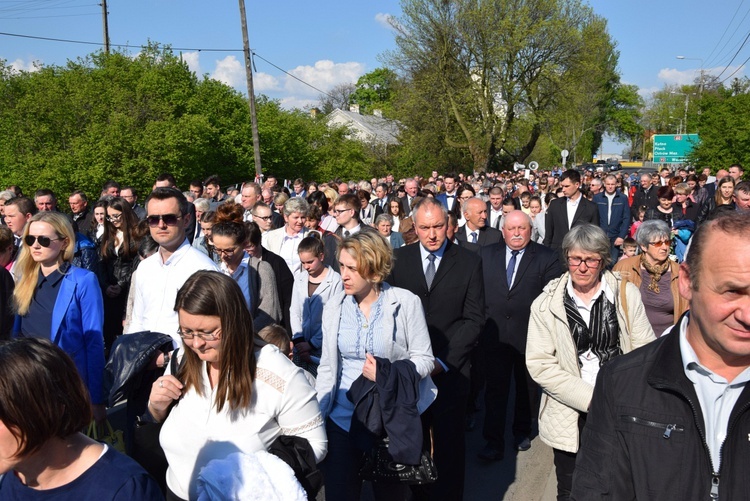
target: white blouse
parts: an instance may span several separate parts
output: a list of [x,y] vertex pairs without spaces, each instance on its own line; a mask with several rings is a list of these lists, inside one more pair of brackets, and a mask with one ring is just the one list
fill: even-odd
[[204,395],[200,396],[194,389],[186,393],[170,413],[161,430],[160,441],[169,464],[166,478],[169,489],[182,499],[196,499],[196,482],[201,469],[211,460],[223,458],[234,452],[247,452],[266,451],[279,435],[293,435],[307,438],[319,463],[327,453],[327,441],[323,422],[314,390],[310,385],[302,370],[297,367],[274,346],[266,345],[256,353],[257,360],[256,377],[253,383],[252,403],[250,407],[232,412],[226,402],[222,411],[217,413],[214,408],[215,390],[210,387],[207,372],[203,374]]

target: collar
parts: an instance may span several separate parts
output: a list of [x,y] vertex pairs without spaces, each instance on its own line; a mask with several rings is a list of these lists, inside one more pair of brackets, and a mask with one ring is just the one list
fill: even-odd
[[159,262],[164,266],[168,266],[180,260],[182,256],[186,254],[191,247],[189,242],[186,237],[182,244],[172,254],[165,263],[160,253],[157,251]]
[[575,291],[572,284],[572,280],[569,275],[566,285],[566,290],[578,307],[583,307],[588,309],[593,302],[603,293],[609,302],[614,303],[615,301],[614,293],[604,277],[601,277],[599,286],[595,294],[591,298],[588,304],[585,304],[579,297]]
[[424,262],[428,258],[429,254],[434,254],[438,259],[442,259],[442,258],[447,247],[447,238],[442,245],[437,251],[431,252],[424,248],[424,247],[420,242],[419,247],[421,256],[421,260]]
[[285,225],[283,228],[284,228],[284,240],[288,240],[299,239],[303,238],[305,233],[305,229],[303,226],[302,230],[295,234],[294,235],[290,235],[287,230],[288,226]]
[[42,272],[40,267],[38,274],[37,288],[45,281],[49,283],[53,287],[57,285],[64,277],[68,271],[70,267],[70,263],[64,262],[55,270],[45,277]]
[[680,320],[678,325],[679,333],[672,331],[672,335],[679,334],[679,345],[683,368],[685,375],[695,384],[697,383],[696,378],[700,376],[707,377],[715,383],[724,383],[733,386],[742,386],[750,380],[750,367],[747,368],[730,382],[721,376],[713,372],[702,364],[699,360],[691,344],[687,339],[687,329],[689,322],[689,310]]

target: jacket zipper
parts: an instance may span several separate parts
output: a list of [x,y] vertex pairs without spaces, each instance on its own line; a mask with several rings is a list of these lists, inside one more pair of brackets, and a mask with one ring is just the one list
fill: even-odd
[[643,419],[633,416],[621,415],[620,418],[622,422],[628,422],[651,427],[664,429],[663,438],[666,439],[670,439],[672,431],[682,432],[684,431],[684,427],[677,424],[669,424],[652,421]]
[[[712,477],[712,484],[710,494],[710,500],[719,500],[719,475],[717,474]],[[728,438],[740,416],[750,407],[750,403],[746,403],[737,413],[734,420],[728,424],[726,437]],[[726,441],[725,437],[725,441],[721,444],[719,453],[720,469],[723,461],[723,451]]]
[[[694,402],[677,388],[662,384],[656,383],[653,387],[668,390],[676,390],[690,405],[696,427],[698,429],[704,450],[707,454],[710,468],[711,482],[711,486],[709,494],[709,500],[716,501],[719,499],[719,493],[720,473],[715,470],[708,445],[706,439],[704,430],[701,426],[702,420],[699,421],[697,411]],[[721,449],[720,451],[720,459],[721,457]]]

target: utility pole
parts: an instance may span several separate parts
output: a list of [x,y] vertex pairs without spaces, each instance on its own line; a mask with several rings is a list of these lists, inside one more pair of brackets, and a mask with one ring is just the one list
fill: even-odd
[[108,54],[110,53],[110,43],[108,29],[108,19],[107,4],[107,0],[102,0],[101,7],[102,5],[103,27],[103,33],[105,53]]
[[256,175],[256,179],[261,179],[262,174],[261,165],[260,149],[255,100],[252,71],[252,63],[247,26],[245,5],[244,0],[239,0],[239,4],[243,39],[243,44],[248,95],[251,118],[251,124],[254,154],[254,159]]

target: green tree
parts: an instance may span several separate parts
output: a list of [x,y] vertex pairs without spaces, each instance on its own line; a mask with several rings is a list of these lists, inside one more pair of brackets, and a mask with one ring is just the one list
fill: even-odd
[[392,107],[398,83],[398,77],[394,71],[386,68],[379,68],[360,77],[356,84],[356,90],[351,94],[350,99],[351,104],[360,104],[360,112],[364,114],[371,114],[376,109],[380,109],[385,116],[392,116]]
[[750,125],[746,119],[750,114],[750,94],[746,89],[737,93],[738,89],[735,85],[728,88],[722,87],[715,92],[704,93],[697,125],[700,136],[700,142],[693,150],[690,156],[690,162],[695,165],[711,167],[714,172],[720,168],[726,168],[733,163],[739,163],[743,165],[750,165]]

